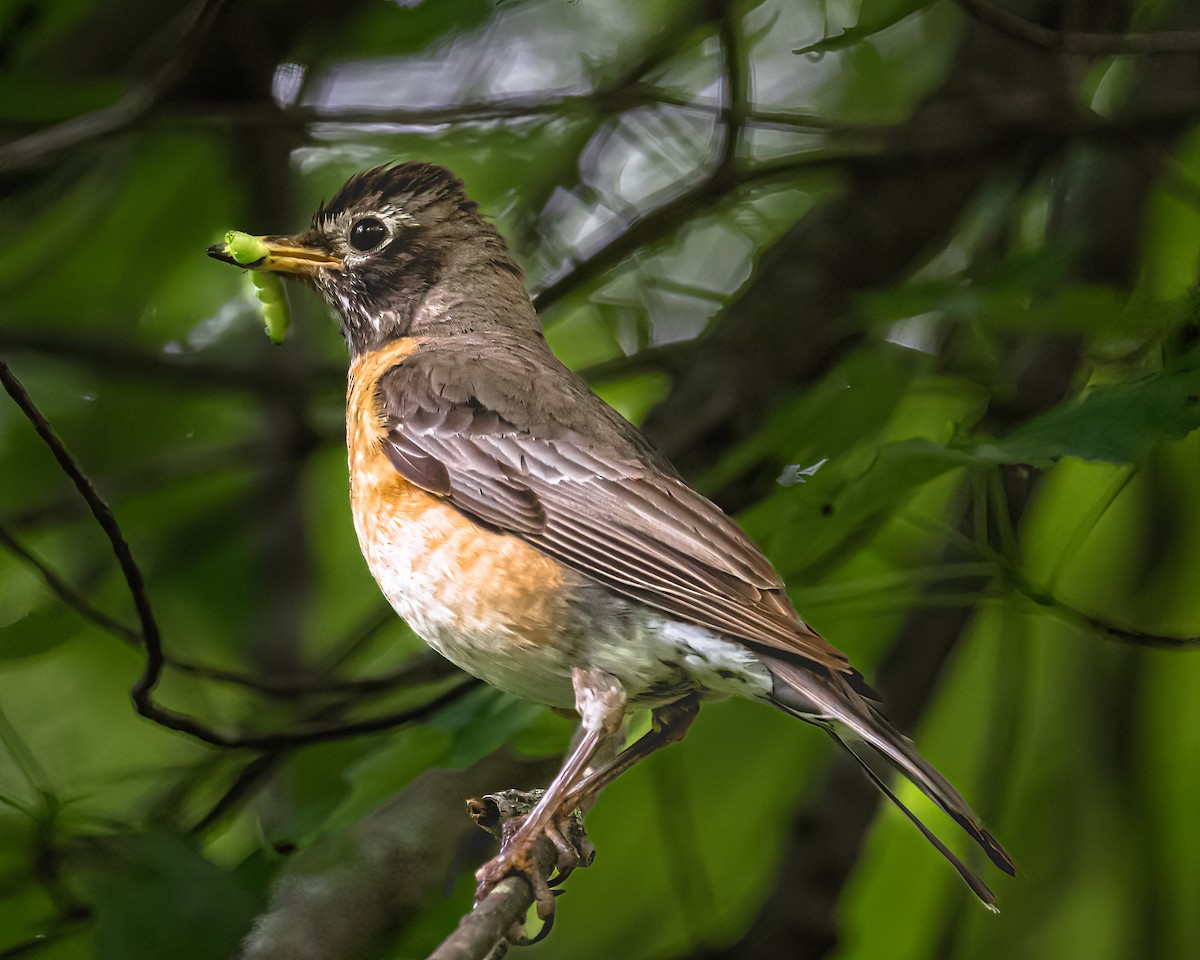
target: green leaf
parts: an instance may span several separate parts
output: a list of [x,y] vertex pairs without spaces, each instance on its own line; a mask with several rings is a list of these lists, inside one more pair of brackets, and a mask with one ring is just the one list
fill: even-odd
[[543,710],[527,727],[515,734],[509,742],[510,749],[516,754],[529,757],[542,757],[564,755],[568,749],[572,735],[577,725],[576,721],[549,710]]
[[447,731],[433,729],[425,725],[415,725],[394,733],[373,750],[347,766],[342,772],[347,788],[336,805],[326,809],[319,825],[319,834],[326,835],[345,829],[395,796],[426,769],[442,765],[452,743],[452,737]]
[[358,16],[352,16],[349,10],[340,16],[341,24],[339,30],[333,33],[326,29],[310,32],[298,51],[301,61],[334,62],[341,56],[362,59],[373,56],[394,57],[423,50],[448,34],[467,31],[487,21],[494,13],[493,4],[487,0],[443,0],[437,3],[371,5],[362,9]]
[[780,491],[746,514],[747,528],[766,543],[772,558],[785,572],[806,570],[819,563],[830,551],[855,542],[882,517],[890,513],[920,487],[951,470],[974,462],[970,455],[925,438],[914,438],[882,445],[871,452],[869,462],[862,464],[863,451],[829,461],[803,484],[797,484]]
[[264,904],[264,874],[251,883],[252,874],[227,872],[201,856],[189,842],[163,829],[125,837],[107,842],[98,854],[101,862],[86,873],[84,883],[97,918],[97,960],[130,960],[134,958],[170,957],[174,960],[225,960],[234,954],[254,915]]
[[975,321],[997,329],[1119,334],[1124,337],[1148,337],[1179,326],[1194,309],[1186,300],[1163,302],[1144,300],[1129,301],[1125,293],[1105,285],[1075,285],[1062,288],[1054,296],[1036,296],[1037,271],[1048,273],[1050,267],[1027,261],[1012,264],[984,279],[955,277],[911,283],[897,289],[864,295],[859,301],[866,318],[875,323],[891,323],[934,311],[955,319]]
[[[881,432],[915,378],[930,365],[927,355],[886,342],[872,344],[871,349],[856,351],[835,367],[823,380],[784,402],[750,438],[726,453],[719,463],[696,481],[700,491],[718,490],[766,463],[791,463],[804,468],[820,460],[833,459]],[[836,409],[838,415],[830,416],[830,409]]]
[[845,28],[842,32],[793,50],[796,55],[821,54],[841,49],[870,37],[894,25],[914,13],[930,5],[930,0],[876,0],[865,0],[861,8],[857,25]]
[[71,638],[77,633],[80,623],[78,616],[66,607],[59,605],[54,605],[41,609],[35,609],[11,623],[0,627],[0,661],[13,660],[35,656],[57,647]]
[[1044,467],[1065,456],[1117,464],[1140,462],[1159,441],[1182,438],[1200,427],[1200,366],[1188,366],[1134,381],[1094,387],[1076,401],[1060,405],[1000,440],[979,444],[969,451],[976,460],[993,463],[1022,463]]
[[292,754],[276,776],[281,796],[287,799],[260,811],[261,831],[270,844],[300,844],[322,831],[328,819],[352,794],[352,786],[347,777],[347,770],[351,764],[379,748],[381,742],[357,738],[316,745]]
[[322,745],[298,753],[287,762],[279,781],[287,785],[288,809],[275,811],[269,822],[264,819],[263,829],[270,841],[296,843],[346,828],[394,796],[427,768],[463,768],[486,756],[544,717],[545,709],[486,686],[441,711],[427,722],[397,731],[385,737]]
[[454,737],[450,751],[441,764],[448,767],[465,767],[502,746],[518,733],[533,724],[544,711],[544,707],[517,698],[492,687],[483,687],[440,713],[430,722],[430,726],[451,731]]

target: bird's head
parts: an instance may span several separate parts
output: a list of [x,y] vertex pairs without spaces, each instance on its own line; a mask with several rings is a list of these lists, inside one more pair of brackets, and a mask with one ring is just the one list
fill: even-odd
[[404,336],[441,336],[529,326],[541,332],[518,267],[499,233],[477,213],[477,205],[465,195],[462,183],[447,168],[414,162],[369,169],[350,178],[329,202],[319,206],[307,231],[293,236],[261,236],[267,252],[261,259],[239,264],[224,243],[208,249],[211,257],[244,268],[276,273],[311,284],[333,309],[352,352],[358,354]]

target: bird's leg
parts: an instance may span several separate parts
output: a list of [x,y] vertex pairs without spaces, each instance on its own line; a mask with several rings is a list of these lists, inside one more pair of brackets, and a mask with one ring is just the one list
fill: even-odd
[[588,775],[571,790],[563,804],[565,809],[572,810],[591,801],[598,792],[638,762],[657,750],[682,740],[699,713],[699,699],[693,694],[675,702],[653,710],[651,730],[625,749],[611,761]]
[[[626,693],[617,679],[599,670],[575,668],[572,675],[577,711],[581,718],[582,736],[567,757],[562,767],[536,805],[502,848],[500,854],[481,867],[476,874],[477,884],[476,901],[480,902],[494,886],[507,876],[517,874],[525,877],[533,889],[540,916],[544,919],[553,912],[554,899],[533,855],[535,845],[541,837],[549,835],[548,827],[561,837],[556,821],[560,816],[568,796],[587,774],[589,764],[605,743],[618,736],[623,727],[626,707]],[[568,857],[564,863],[564,849],[556,843],[563,868],[571,866]]]

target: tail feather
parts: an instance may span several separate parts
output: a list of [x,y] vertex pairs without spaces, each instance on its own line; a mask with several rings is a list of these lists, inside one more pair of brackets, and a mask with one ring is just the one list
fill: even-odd
[[875,785],[917,828],[928,841],[957,871],[962,878],[976,895],[989,910],[998,913],[995,895],[983,880],[966,866],[899,798],[886,783],[852,747],[833,730],[829,729],[829,734],[858,764]]
[[850,686],[818,675],[805,667],[772,657],[767,664],[776,680],[773,700],[785,711],[825,728],[841,746],[851,754],[875,784],[921,831],[926,838],[955,868],[984,904],[994,909],[994,896],[986,884],[972,873],[899,799],[846,738],[846,732],[868,745],[905,776],[967,832],[997,867],[1009,875],[1015,875],[1015,866],[1010,856],[986,829],[964,800],[942,775],[918,754],[912,744]]

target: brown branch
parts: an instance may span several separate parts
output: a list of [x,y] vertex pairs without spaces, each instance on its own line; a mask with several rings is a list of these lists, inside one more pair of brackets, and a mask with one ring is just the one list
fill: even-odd
[[[428,960],[483,960],[503,956],[507,942],[520,927],[535,899],[534,892],[525,877],[511,876],[500,882],[460,920],[458,927],[429,955]],[[531,810],[542,791],[532,793],[511,790],[479,800],[469,800],[467,805],[473,819],[487,831],[502,838],[502,850],[506,847],[526,814]],[[543,877],[549,877],[555,868],[559,856],[551,841],[544,833],[535,842],[532,853],[534,868]],[[568,839],[577,844],[586,842],[580,816],[575,824],[576,834]],[[532,943],[548,935],[553,922],[552,915]]]
[[1093,57],[1170,53],[1200,53],[1200,31],[1176,30],[1125,33],[1061,31],[1046,27],[995,5],[987,0],[959,0],[960,5],[972,17],[1028,44],[1048,50]]
[[[285,864],[276,880],[269,907],[257,919],[240,955],[245,960],[296,960],[318,943],[323,960],[349,960],[377,953],[384,943],[392,944],[397,931],[409,930],[445,908],[444,888],[448,877],[458,876],[466,864],[476,864],[493,851],[494,841],[464,816],[463,799],[491,791],[498,783],[542,782],[554,774],[558,764],[551,759],[519,759],[503,748],[462,769],[428,768],[397,793],[394,798],[335,836],[306,845],[306,856],[338,864],[326,882],[313,883],[312,863]],[[442,937],[451,932],[454,923],[443,925]]]
[[[458,927],[429,955],[428,960],[485,960],[502,943],[513,926],[521,921],[533,904],[534,894],[525,878],[513,876],[506,879],[496,886],[482,902],[460,920]],[[543,848],[538,863],[548,862],[553,852],[548,840],[543,839],[539,846]]]

